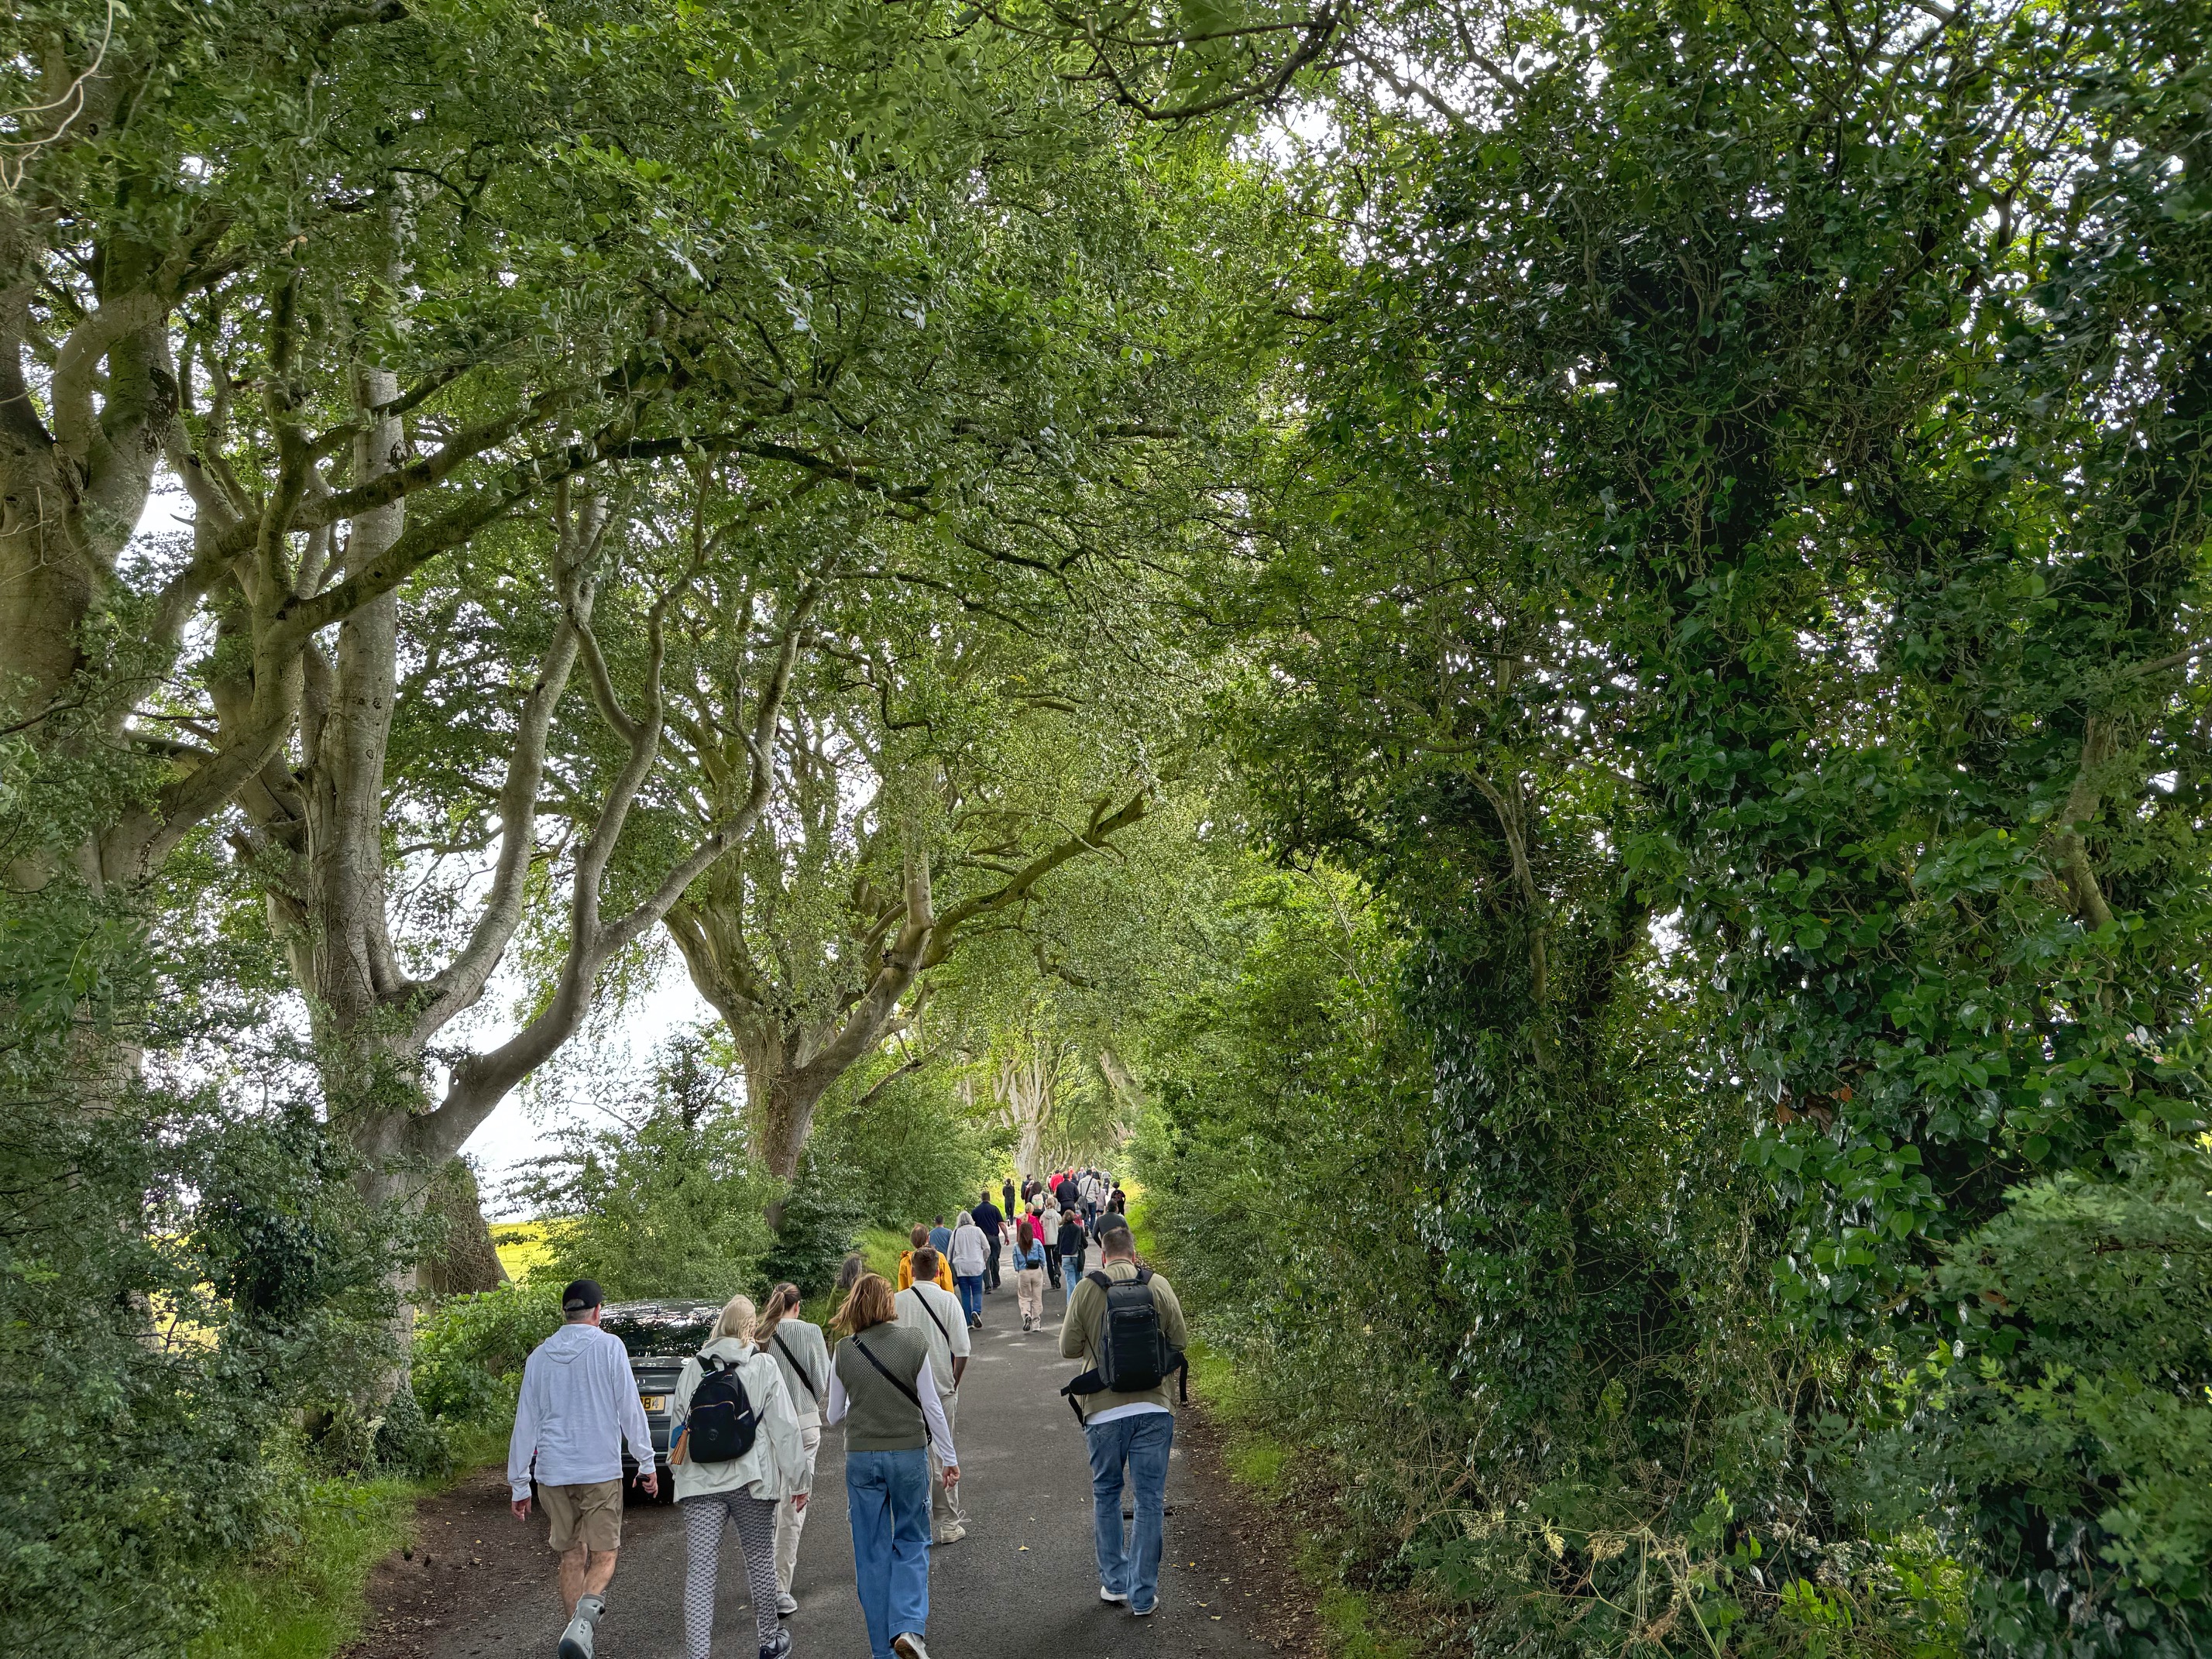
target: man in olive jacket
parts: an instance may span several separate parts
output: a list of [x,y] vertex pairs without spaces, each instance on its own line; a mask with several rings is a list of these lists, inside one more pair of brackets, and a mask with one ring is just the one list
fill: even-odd
[[[1164,1529],[1164,1493],[1175,1424],[1166,1379],[1152,1389],[1130,1393],[1103,1392],[1085,1395],[1084,1421],[1093,1479],[1095,1542],[1103,1601],[1128,1605],[1136,1616],[1147,1616],[1156,1609]],[[1060,1345],[1063,1358],[1082,1359],[1090,1370],[1100,1365],[1099,1340],[1106,1303],[1104,1291],[1087,1276],[1079,1282],[1067,1306]],[[1133,1237],[1124,1219],[1114,1215],[1098,1234],[1104,1273],[1110,1279],[1127,1282],[1139,1277]],[[1148,1280],[1167,1346],[1179,1352],[1188,1346],[1188,1329],[1180,1304],[1167,1280],[1155,1274]],[[1125,1470],[1135,1496],[1133,1528],[1125,1543],[1121,1508]]]

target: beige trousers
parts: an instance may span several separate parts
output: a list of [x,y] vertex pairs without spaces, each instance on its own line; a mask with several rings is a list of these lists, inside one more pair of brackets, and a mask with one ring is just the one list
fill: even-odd
[[1019,1310],[1024,1321],[1042,1322],[1043,1316],[1044,1268],[1039,1267],[1022,1269],[1016,1273],[1016,1287]]
[[[800,1537],[805,1522],[805,1512],[797,1508],[792,1498],[787,1497],[776,1505],[774,1552],[775,1575],[780,1594],[790,1595]],[[818,1426],[801,1429],[805,1472],[804,1486],[810,1492],[812,1487],[816,1460],[823,1431]]]
[[[964,1510],[960,1501],[958,1486],[947,1488],[942,1480],[943,1467],[933,1445],[927,1453],[931,1486],[933,1541],[939,1540],[950,1526],[964,1526]],[[939,1389],[939,1394],[948,1431],[957,1446],[956,1414],[957,1391]]]

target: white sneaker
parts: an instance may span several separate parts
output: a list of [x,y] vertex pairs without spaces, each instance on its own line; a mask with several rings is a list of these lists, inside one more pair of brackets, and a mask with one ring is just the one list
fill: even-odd
[[1140,1609],[1132,1607],[1133,1616],[1141,1618],[1152,1616],[1158,1609],[1158,1601],[1152,1606]]
[[895,1652],[902,1659],[930,1659],[921,1635],[912,1632],[905,1632],[894,1637],[892,1645]]
[[1099,1596],[1102,1602],[1112,1604],[1127,1604],[1128,1598],[1126,1595],[1115,1594],[1102,1585],[1099,1591]]
[[946,1527],[944,1530],[934,1536],[932,1540],[933,1547],[959,1542],[967,1535],[964,1525],[956,1522]]
[[777,1600],[777,1611],[779,1617],[787,1617],[795,1613],[798,1609],[798,1604],[793,1597],[787,1592],[779,1593]]

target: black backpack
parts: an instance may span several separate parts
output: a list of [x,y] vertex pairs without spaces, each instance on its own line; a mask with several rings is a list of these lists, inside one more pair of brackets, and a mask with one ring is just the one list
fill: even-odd
[[761,1425],[760,1413],[752,1406],[738,1376],[738,1364],[701,1356],[705,1374],[690,1401],[686,1430],[686,1457],[692,1462],[725,1462],[744,1456],[753,1447]]
[[1072,1380],[1063,1389],[1080,1421],[1083,1413],[1076,1396],[1091,1394],[1144,1392],[1159,1386],[1167,1376],[1182,1372],[1182,1397],[1188,1400],[1188,1375],[1186,1357],[1169,1346],[1161,1324],[1158,1304],[1150,1286],[1152,1271],[1140,1267],[1133,1280],[1115,1280],[1102,1270],[1085,1275],[1105,1294],[1097,1340],[1098,1365]]

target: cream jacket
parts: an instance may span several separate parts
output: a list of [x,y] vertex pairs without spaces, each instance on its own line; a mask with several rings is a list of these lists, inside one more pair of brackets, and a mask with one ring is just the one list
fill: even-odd
[[[733,1339],[723,1337],[708,1344],[701,1353],[724,1361],[740,1360],[738,1376],[761,1421],[753,1445],[744,1456],[724,1462],[705,1463],[690,1461],[672,1465],[678,1502],[692,1497],[740,1490],[772,1502],[808,1490],[808,1468],[798,1419],[775,1360]],[[686,1359],[673,1399],[673,1419],[679,1431],[688,1419],[690,1401],[706,1373],[698,1358]]]

